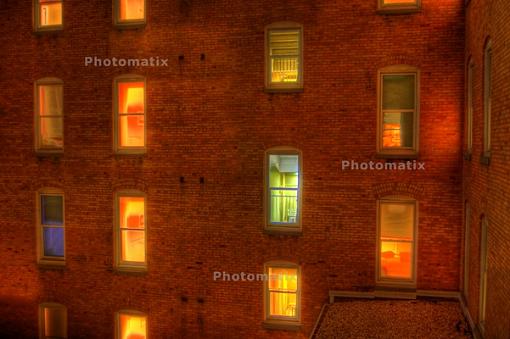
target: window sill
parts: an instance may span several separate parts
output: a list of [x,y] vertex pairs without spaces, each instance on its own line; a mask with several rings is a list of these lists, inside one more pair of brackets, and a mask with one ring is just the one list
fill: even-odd
[[63,149],[37,149],[35,152],[36,156],[41,157],[43,157],[62,156],[64,152]]
[[302,228],[300,227],[292,227],[284,228],[278,227],[280,228],[274,227],[267,227],[264,229],[264,233],[269,235],[273,235],[294,236],[301,236],[302,234]]
[[143,156],[147,153],[145,149],[141,149],[139,150],[116,150],[115,153],[116,156]]
[[145,28],[146,24],[146,21],[139,21],[135,22],[118,22],[114,24],[114,27],[119,30],[139,29],[141,29]]
[[115,267],[114,270],[116,273],[123,274],[143,275],[146,275],[147,273],[147,268],[146,266],[142,267],[126,266],[117,266],[119,267]]
[[490,165],[490,161],[491,157],[490,152],[484,152],[480,157],[480,163],[483,165],[489,166]]
[[384,7],[380,8],[377,10],[377,14],[384,15],[395,15],[420,13],[422,8],[415,6],[395,6],[393,7]]
[[53,33],[57,33],[63,31],[63,26],[61,25],[59,26],[48,27],[40,28],[35,28],[33,32],[37,35],[41,35]]
[[267,87],[263,90],[267,93],[300,93],[304,92],[304,90],[302,86],[298,86],[300,87]]
[[60,261],[54,260],[39,260],[38,263],[38,267],[43,270],[65,270],[66,268],[66,263],[64,260]]
[[271,320],[267,320],[263,322],[263,328],[270,330],[276,330],[295,331],[300,331],[302,326],[301,322],[285,321]]
[[411,160],[418,159],[419,155],[418,153],[377,153],[375,158],[384,159],[403,160]]

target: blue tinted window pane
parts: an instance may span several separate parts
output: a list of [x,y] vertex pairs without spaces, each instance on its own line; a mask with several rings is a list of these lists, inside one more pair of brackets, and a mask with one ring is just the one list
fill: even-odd
[[42,195],[41,198],[41,216],[42,224],[47,225],[63,225],[63,196],[58,196]]
[[63,257],[64,255],[64,228],[58,227],[43,227],[43,232],[44,256]]

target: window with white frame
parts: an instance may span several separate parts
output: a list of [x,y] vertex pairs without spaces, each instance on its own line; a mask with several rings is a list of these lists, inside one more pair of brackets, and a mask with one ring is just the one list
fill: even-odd
[[35,85],[35,145],[37,152],[62,152],[64,144],[63,125],[63,117],[64,113],[63,102],[63,82],[55,78],[47,78],[36,81]]
[[35,8],[34,12],[35,16],[34,20],[35,24],[35,28],[37,31],[50,30],[55,30],[62,29],[63,23],[63,0],[35,0]]
[[54,303],[44,303],[39,305],[39,339],[63,339],[67,338],[67,310],[65,306],[60,304]]
[[419,102],[418,88],[419,90],[419,73],[417,69],[413,67],[403,65],[401,66],[393,66],[385,68],[379,71],[379,89],[378,140],[377,145],[379,154],[403,156],[416,154],[418,149]]
[[303,69],[302,54],[302,29],[301,25],[290,23],[278,23],[266,27],[266,49],[267,53],[266,62],[266,87],[269,89],[298,89],[302,88]]
[[491,149],[491,120],[492,98],[492,45],[489,40],[485,48],[484,61],[484,133],[483,146],[484,156],[489,157]]
[[300,291],[301,287],[300,276],[300,269],[298,265],[290,263],[279,262],[265,264],[266,281],[265,282],[265,299],[266,311],[265,309],[266,320],[273,321],[293,321],[298,322],[300,319]]
[[135,311],[121,311],[116,313],[116,339],[148,339],[147,320],[147,315],[143,313]]
[[301,224],[301,159],[300,152],[296,150],[288,148],[276,148],[266,152],[266,198],[267,202],[266,211],[267,216],[266,227],[276,229],[299,229]]
[[146,20],[146,0],[114,0],[115,8],[115,24],[122,26],[137,25],[144,24]]
[[64,195],[59,190],[51,189],[47,189],[38,193],[38,225],[37,229],[38,241],[38,262],[46,264],[63,264],[65,259],[65,233],[64,210]]
[[135,191],[117,192],[116,199],[116,208],[117,220],[115,229],[116,237],[115,254],[117,269],[138,270],[146,270],[146,219],[145,194]]
[[145,92],[145,78],[138,76],[128,76],[119,77],[115,80],[114,99],[114,103],[116,119],[114,124],[115,128],[115,145],[117,153],[141,153],[145,152],[146,131],[145,118],[146,107]]

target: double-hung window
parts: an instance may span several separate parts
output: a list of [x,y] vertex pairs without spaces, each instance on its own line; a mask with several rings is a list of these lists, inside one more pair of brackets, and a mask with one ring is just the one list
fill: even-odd
[[299,322],[300,318],[300,291],[301,287],[300,276],[300,270],[299,266],[291,263],[275,262],[277,263],[267,263],[265,266],[265,274],[266,278],[265,285],[265,306],[266,304],[265,315],[266,321],[282,321]]
[[35,28],[36,31],[54,30],[62,29],[63,25],[63,0],[34,0],[35,2],[34,18]]
[[46,264],[64,264],[65,256],[65,234],[64,211],[64,195],[57,190],[44,190],[38,194],[38,225],[37,230],[39,242],[38,257],[39,263]]
[[146,18],[146,0],[114,0],[115,22],[116,26],[137,26],[145,24]]
[[116,339],[148,339],[147,328],[147,315],[140,312],[134,311],[121,311],[116,313]]
[[42,339],[63,339],[67,338],[67,310],[65,306],[60,304],[54,303],[44,303],[39,305],[39,338]]
[[53,78],[46,78],[37,81],[35,85],[35,146],[37,152],[45,152],[55,153],[62,152],[64,145],[63,122],[64,109],[63,108],[63,81]]

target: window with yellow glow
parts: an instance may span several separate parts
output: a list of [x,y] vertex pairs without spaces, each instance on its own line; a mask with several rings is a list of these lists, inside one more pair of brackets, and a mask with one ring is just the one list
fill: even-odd
[[266,273],[267,277],[266,286],[266,301],[267,305],[266,314],[266,318],[270,319],[295,320],[299,319],[299,287],[299,270],[297,266],[285,265],[266,266]]
[[414,279],[413,267],[414,263],[415,229],[415,202],[410,200],[404,200],[400,201],[396,200],[382,200],[379,205],[379,213],[380,217],[379,226],[379,256],[380,260],[379,265],[379,278],[383,280],[386,279],[391,279],[411,281]]
[[300,190],[300,163],[299,154],[294,151],[283,152],[268,153],[268,166],[267,170],[268,192],[268,224],[275,226],[295,227],[299,225],[300,212],[299,208]]
[[143,150],[145,146],[145,83],[142,78],[137,81],[125,80],[117,80],[116,85],[117,101],[116,105],[117,109],[117,150]]
[[146,262],[146,228],[145,199],[143,195],[138,195],[120,194],[118,198],[118,243],[117,262],[119,267],[127,266],[128,267],[144,267]]
[[116,0],[117,8],[117,24],[143,23],[145,20],[145,0]]
[[36,24],[38,29],[54,28],[58,28],[62,26],[63,20],[63,15],[62,17],[63,9],[63,2],[60,0],[36,0],[36,12],[35,10],[36,18]]
[[117,339],[147,339],[147,316],[139,313],[120,312],[117,317],[118,321],[118,332]]
[[40,325],[39,334],[40,332],[39,338],[44,339],[62,339],[67,338],[67,311],[65,306],[59,304],[53,303],[46,303],[39,306],[39,321]]
[[302,54],[301,42],[302,38],[302,32],[301,28],[295,28],[275,27],[267,30],[268,56],[267,64],[268,70],[268,87],[273,88],[297,88],[301,86]]
[[379,0],[379,9],[384,10],[388,9],[389,10],[395,9],[397,10],[401,9],[406,10],[412,10],[412,9],[416,10],[420,8],[420,1],[422,0]]
[[50,151],[52,150],[57,151],[63,149],[63,86],[60,80],[41,80],[37,82],[36,89],[36,148],[42,151],[46,150]]

